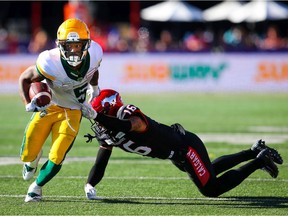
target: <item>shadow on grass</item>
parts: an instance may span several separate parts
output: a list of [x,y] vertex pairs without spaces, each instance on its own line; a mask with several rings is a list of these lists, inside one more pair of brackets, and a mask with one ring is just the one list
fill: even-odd
[[245,204],[245,207],[248,208],[258,208],[256,207],[263,208],[261,207],[270,208],[288,208],[288,197],[279,197],[271,196],[268,196],[264,197],[228,197],[225,199],[229,200],[234,206],[234,203],[238,203],[242,205]]
[[261,197],[254,197],[251,196],[247,197],[232,197],[210,198],[205,197],[201,198],[172,198],[134,197],[113,197],[109,198],[105,197],[95,200],[79,199],[66,199],[68,198],[60,199],[44,199],[43,202],[72,202],[80,202],[90,204],[101,204],[99,203],[108,204],[125,204],[148,205],[184,205],[210,206],[215,206],[219,207],[220,206],[226,208],[288,208],[288,197],[277,197],[273,196]]
[[45,202],[83,202],[92,204],[97,203],[97,204],[101,203],[110,204],[136,204],[143,205],[147,204],[152,205],[195,205],[200,206],[198,205],[220,206],[230,208],[236,208],[234,207],[245,208],[288,208],[288,197],[276,197],[270,196],[268,197],[235,197],[213,198],[204,198],[206,197],[200,198],[171,198],[135,197],[107,198],[103,197],[96,200],[76,199],[67,200],[67,199],[56,200],[48,199],[42,200]]
[[122,204],[120,203],[129,204],[155,204],[153,205],[162,204],[173,205],[177,204],[186,205],[215,205],[219,206],[220,205],[224,207],[232,207],[234,208],[238,206],[242,208],[242,207],[249,208],[254,208],[256,207],[261,208],[265,207],[266,208],[288,208],[288,197],[237,197],[215,198],[198,198],[176,199],[170,198],[172,199],[164,199],[166,198],[161,199],[157,198],[153,199],[152,197],[148,199],[146,198],[142,200],[139,198],[104,198],[97,201],[105,203],[109,203],[113,204],[117,203]]

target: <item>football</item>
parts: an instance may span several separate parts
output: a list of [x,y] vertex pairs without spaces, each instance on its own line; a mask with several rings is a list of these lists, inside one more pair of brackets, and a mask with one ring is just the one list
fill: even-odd
[[47,105],[50,103],[51,99],[52,96],[51,91],[46,83],[42,82],[34,82],[33,84],[32,82],[29,91],[29,96],[31,100],[35,97],[37,98],[36,101],[36,105],[40,107]]

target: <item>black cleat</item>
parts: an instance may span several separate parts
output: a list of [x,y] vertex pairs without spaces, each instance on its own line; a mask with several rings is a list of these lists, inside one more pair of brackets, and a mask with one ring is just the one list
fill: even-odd
[[256,143],[252,145],[251,150],[257,153],[261,152],[262,150],[267,149],[271,158],[275,163],[279,164],[283,164],[283,160],[281,156],[278,152],[278,151],[274,149],[269,147],[266,145],[264,140],[261,139],[256,142]]
[[261,159],[264,163],[264,165],[262,169],[270,174],[271,177],[276,178],[277,178],[279,172],[277,167],[274,163],[270,155],[269,149],[263,149],[257,156],[257,158]]

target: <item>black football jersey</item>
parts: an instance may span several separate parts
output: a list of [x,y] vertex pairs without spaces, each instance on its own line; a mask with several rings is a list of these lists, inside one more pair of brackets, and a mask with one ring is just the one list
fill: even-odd
[[102,130],[106,135],[102,134],[102,138],[105,138],[101,140],[98,139],[101,145],[111,145],[122,149],[127,152],[140,154],[141,155],[155,158],[166,159],[171,158],[181,149],[183,149],[183,136],[175,131],[169,126],[160,123],[150,118],[141,112],[139,108],[138,108],[133,105],[129,104],[130,105],[125,105],[120,108],[117,114],[117,118],[122,119],[127,119],[131,116],[138,116],[143,119],[147,123],[147,127],[145,131],[140,133],[138,132],[129,132],[125,133],[121,132],[115,132],[107,130]]

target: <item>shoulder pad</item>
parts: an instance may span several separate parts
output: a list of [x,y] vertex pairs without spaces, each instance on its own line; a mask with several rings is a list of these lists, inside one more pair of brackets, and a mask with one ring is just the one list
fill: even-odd
[[40,74],[46,78],[53,81],[56,79],[53,71],[58,71],[57,68],[57,62],[60,63],[59,59],[60,57],[59,51],[58,51],[56,47],[55,49],[43,51],[44,52],[40,53],[37,59],[36,64],[37,69]]
[[91,61],[95,61],[95,65],[96,63],[97,67],[99,67],[102,60],[103,55],[103,51],[100,45],[94,41],[91,41],[91,44],[89,50],[88,48],[90,56],[91,60]]

